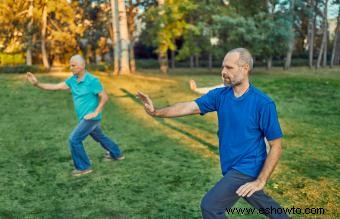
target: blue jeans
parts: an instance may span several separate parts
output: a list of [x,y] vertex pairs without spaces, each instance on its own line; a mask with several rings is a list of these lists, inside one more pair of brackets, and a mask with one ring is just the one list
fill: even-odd
[[88,157],[84,149],[83,142],[88,135],[89,135],[96,141],[100,143],[103,148],[110,152],[110,154],[114,159],[123,155],[117,144],[114,143],[111,139],[104,135],[101,129],[100,124],[100,120],[84,120],[83,118],[72,132],[69,137],[69,143],[72,157],[76,170],[84,170],[89,169],[91,165]]
[[[256,179],[233,169],[228,172],[225,175],[215,186],[208,191],[204,197],[201,202],[201,209],[202,215],[204,219],[225,219],[227,218],[225,214],[226,210],[230,208],[237,202],[240,197],[236,193],[237,189],[242,185],[248,182],[254,181]],[[279,204],[272,199],[272,198],[265,194],[263,190],[255,192],[251,197],[244,197],[245,200],[251,205],[257,209],[263,208],[276,209],[281,208]],[[275,214],[274,210],[270,211],[266,216],[270,218],[284,219],[289,218],[285,213],[280,214],[282,209],[276,211],[280,213]],[[248,216],[251,218],[251,215]]]

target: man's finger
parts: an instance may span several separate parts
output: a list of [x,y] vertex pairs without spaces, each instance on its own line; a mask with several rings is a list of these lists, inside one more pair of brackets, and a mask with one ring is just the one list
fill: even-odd
[[241,195],[243,197],[244,197],[252,191],[252,187],[249,186],[248,188],[247,186]]
[[257,191],[255,190],[253,190],[249,192],[247,196],[248,197],[250,197],[252,195]]
[[243,191],[244,187],[245,189],[246,184],[245,184],[241,186],[240,186],[236,192],[239,196]]
[[141,101],[146,102],[147,99],[146,99],[145,95],[139,92],[138,91],[137,96]]
[[139,91],[137,92],[137,96],[141,98],[145,98],[146,95],[143,93]]

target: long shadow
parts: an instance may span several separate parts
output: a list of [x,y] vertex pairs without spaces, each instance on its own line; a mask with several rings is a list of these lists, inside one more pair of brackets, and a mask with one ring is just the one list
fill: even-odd
[[218,152],[218,147],[194,135],[182,129],[170,124],[166,123],[167,122],[163,119],[157,119],[157,121],[163,125],[168,127],[180,133],[185,135],[190,138],[204,145],[211,151],[217,154]]
[[[155,118],[155,120],[159,122],[159,123],[176,131],[181,134],[183,134],[195,141],[200,143],[207,147],[208,149],[216,154],[218,154],[218,147],[192,134],[182,129],[170,124],[166,123],[166,121],[162,118]],[[135,102],[141,105],[143,104],[137,99],[135,95],[128,91],[128,90],[121,88],[121,91],[125,93],[127,95],[124,97],[129,97]]]
[[141,105],[142,105],[140,101],[135,97],[137,96],[127,90],[123,88],[119,89],[124,93],[127,95],[123,97],[129,97],[135,102]]

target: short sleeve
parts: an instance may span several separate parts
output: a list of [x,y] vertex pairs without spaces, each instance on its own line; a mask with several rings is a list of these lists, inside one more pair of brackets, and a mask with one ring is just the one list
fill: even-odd
[[94,94],[98,94],[102,92],[103,90],[103,88],[99,80],[98,79],[94,79],[91,84],[91,89]]
[[280,138],[283,136],[281,128],[279,123],[277,111],[274,102],[270,102],[270,103],[265,104],[260,112],[260,128],[264,134],[268,141]]
[[201,114],[202,115],[203,115],[209,112],[217,111],[218,109],[220,93],[221,88],[217,88],[208,92],[208,93],[195,100],[200,110]]
[[70,77],[64,81],[66,85],[70,88],[71,88],[71,84],[73,83],[71,83],[73,76]]

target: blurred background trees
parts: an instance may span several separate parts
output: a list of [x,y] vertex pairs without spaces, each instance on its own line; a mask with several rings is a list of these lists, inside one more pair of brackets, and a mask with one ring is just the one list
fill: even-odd
[[256,1],[246,0],[103,0],[2,0],[0,4],[0,65],[42,65],[48,69],[52,66],[65,65],[72,54],[79,53],[83,55],[89,65],[96,66],[101,70],[116,74],[133,74],[137,68],[158,67],[163,74],[168,74],[169,68],[184,67],[205,67],[210,68],[219,67],[224,54],[229,49],[237,47],[246,47],[254,54],[257,66],[265,66],[269,69],[273,66],[280,66],[287,69],[293,66],[308,66],[312,68],[332,67],[340,63],[340,48],[339,23],[340,17],[339,0],[262,0]]

